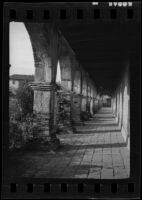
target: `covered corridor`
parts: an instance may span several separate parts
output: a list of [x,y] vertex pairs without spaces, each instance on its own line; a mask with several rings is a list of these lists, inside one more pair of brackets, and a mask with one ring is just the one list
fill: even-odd
[[112,21],[93,21],[89,20],[83,23],[72,20],[70,23],[51,23],[33,23],[25,22],[24,24],[32,44],[35,71],[34,82],[28,83],[34,92],[33,108],[33,112],[38,118],[37,124],[43,129],[38,135],[50,145],[45,144],[43,148],[35,150],[20,151],[10,155],[10,159],[13,166],[8,172],[11,177],[55,178],[84,178],[107,179],[114,179],[129,178],[130,174],[130,114],[130,69],[133,67],[137,68],[139,65],[139,26],[138,21],[128,22],[121,20],[116,23]]

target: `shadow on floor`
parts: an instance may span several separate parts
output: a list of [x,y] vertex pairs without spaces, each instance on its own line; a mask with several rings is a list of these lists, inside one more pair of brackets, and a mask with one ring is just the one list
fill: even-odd
[[81,129],[83,130],[78,130],[73,134],[79,133],[84,134],[91,133],[95,133],[93,134],[98,133],[106,133],[115,132],[113,133],[118,132],[122,131],[119,129],[105,130],[93,130],[89,129],[91,130],[87,130]]
[[59,151],[65,150],[64,147],[65,149],[66,147],[66,151],[70,151],[71,149],[75,150],[76,149],[87,149],[85,148],[90,149],[105,148],[113,148],[126,147],[127,145],[125,142],[124,143],[120,143],[106,144],[97,144],[93,145],[95,144],[90,145],[86,144],[88,145],[74,145],[66,144],[62,144],[62,148],[59,149]]

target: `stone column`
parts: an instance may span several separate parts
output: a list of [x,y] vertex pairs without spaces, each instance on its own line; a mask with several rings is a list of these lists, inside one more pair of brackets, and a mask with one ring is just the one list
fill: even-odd
[[96,93],[95,87],[94,86],[93,93],[93,114],[97,113],[96,112],[96,102],[95,104],[97,94]]
[[111,107],[113,112],[113,116],[114,114],[115,106],[114,108],[115,104],[115,102],[114,95],[111,99]]
[[72,104],[72,117],[73,123],[80,122],[81,116],[80,117],[81,113],[81,93],[80,95],[81,89],[81,74],[80,69],[75,69],[74,74],[73,85],[73,89]]
[[117,111],[116,118],[118,124],[119,122],[119,102],[120,104],[119,99],[120,101],[119,94],[119,89],[117,89],[117,95],[116,93],[117,103]]
[[54,146],[58,146],[59,144],[59,140],[56,136],[56,128],[57,118],[56,120],[57,114],[57,106],[56,89],[56,80],[57,66],[59,54],[58,50],[59,42],[59,35],[57,29],[57,28],[53,23],[50,30],[48,30],[50,38],[49,47],[49,53],[51,56],[51,83],[52,87],[51,91],[50,106],[50,112],[49,127],[49,131],[50,141]]
[[90,111],[91,111],[90,107],[91,97],[91,88],[89,74],[87,77],[87,111],[90,116]]
[[122,122],[123,118],[122,120],[123,116],[123,102],[122,89],[122,85],[120,85],[120,96],[119,94],[120,100],[119,99],[120,103],[120,117],[119,126],[121,129],[122,125]]
[[86,100],[86,96],[82,95],[81,110],[82,112],[86,112],[86,102],[87,104]]
[[45,138],[49,137],[50,145],[51,143],[54,147],[59,145],[59,141],[56,136],[56,114],[57,110],[56,87],[56,76],[58,56],[58,33],[55,26],[43,24],[34,23],[32,24],[26,24],[27,29],[31,38],[32,45],[34,53],[35,63],[35,80],[34,82],[30,84],[34,91],[34,105],[33,109],[34,111],[37,115],[39,125],[42,129],[41,137]]
[[86,111],[86,106],[87,100],[86,102],[87,90],[86,80],[85,73],[83,70],[82,75],[82,91],[81,89],[82,96],[81,107],[81,111],[84,112]]
[[72,65],[71,60],[71,58],[67,55],[64,56],[62,55],[59,60],[60,60],[61,74],[61,82],[62,92],[62,96],[66,102],[68,101],[68,105],[67,103],[65,104],[63,105],[66,113],[67,115],[67,119],[65,119],[66,121],[66,125],[72,126],[71,113],[71,109],[72,93],[72,74],[71,63]]
[[[51,111],[51,107],[50,105],[52,96],[51,95],[51,91],[56,90],[56,86],[50,82],[50,83],[45,82],[47,83],[43,82],[34,82],[29,85],[33,88],[34,92],[34,103],[33,112],[37,115],[39,123],[42,129],[43,130],[41,134],[42,137],[49,137],[50,135],[49,128],[49,124]],[[56,107],[56,102],[55,105]]]
[[92,83],[91,90],[91,100],[90,104],[91,110],[91,114],[93,117],[93,85]]
[[112,97],[111,100],[111,107],[114,115],[114,97]]
[[115,117],[117,117],[117,94],[115,94]]

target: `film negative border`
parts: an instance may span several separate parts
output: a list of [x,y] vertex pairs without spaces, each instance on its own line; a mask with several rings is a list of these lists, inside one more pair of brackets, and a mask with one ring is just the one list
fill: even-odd
[[52,4],[48,7],[46,3],[45,6],[41,4],[37,4],[34,6],[30,4],[29,5],[25,4],[18,5],[13,3],[9,3],[5,5],[6,12],[5,15],[5,19],[9,21],[16,21],[35,22],[49,22],[51,21],[65,23],[85,23],[83,22],[90,23],[96,23],[102,21],[109,23],[108,22],[110,21],[115,23],[117,22],[122,23],[139,22],[140,20],[140,9],[139,2],[133,2],[133,7],[128,6],[126,7],[120,7],[110,6],[106,3],[103,7],[102,4],[99,6],[93,6],[90,1],[90,4],[88,3],[64,5],[59,4],[57,7],[56,4]]
[[12,183],[8,185],[3,185],[3,196],[6,198],[10,197],[18,199],[21,196],[25,198],[26,197],[36,197],[36,198],[40,196],[40,198],[44,197],[48,198],[53,197],[59,197],[57,196],[64,197],[74,197],[72,196],[79,197],[83,197],[81,198],[89,197],[91,198],[96,197],[100,198],[105,197],[105,198],[110,197],[118,197],[119,195],[119,198],[124,197],[122,198],[128,197],[128,195],[132,198],[137,197],[135,193],[139,187],[138,185],[130,182],[127,184],[122,181],[119,183],[104,183],[102,180],[102,183],[82,183],[82,181],[81,180],[78,184],[76,183],[68,183],[68,181],[61,181],[61,183],[53,183],[55,182],[47,183],[36,183],[34,184],[30,182],[26,183],[28,184],[20,183],[21,184]]
[[[140,182],[139,176],[131,176],[130,179],[120,180],[98,180],[74,179],[70,180],[64,179],[59,179],[55,180],[51,179],[24,179],[18,180],[14,179],[10,180],[3,180],[2,187],[2,198],[11,198],[18,199],[21,197],[27,198],[32,197],[39,198],[48,198],[61,196],[62,197],[69,197],[84,198],[88,197],[92,198],[97,197],[121,197],[125,198],[126,197],[137,198],[139,194],[140,190]],[[7,26],[10,21],[47,22],[54,21],[67,24],[76,23],[96,23],[102,21],[107,23],[111,20],[115,23],[140,23],[140,6],[139,2],[135,2],[133,9],[132,7],[109,7],[104,4],[104,6],[93,7],[92,5],[87,6],[85,5],[80,6],[80,4],[72,5],[66,5],[56,8],[56,10],[54,6],[47,6],[47,4],[41,4],[33,6],[32,4],[26,4],[6,3],[4,7],[4,22],[6,25],[3,31],[6,31],[6,36],[8,33]],[[5,45],[4,52],[7,52],[6,48],[9,46]],[[131,156],[132,160],[134,160],[134,156]],[[4,70],[8,72],[9,68]],[[133,175],[133,170],[130,174]],[[8,53],[4,54],[8,56]]]

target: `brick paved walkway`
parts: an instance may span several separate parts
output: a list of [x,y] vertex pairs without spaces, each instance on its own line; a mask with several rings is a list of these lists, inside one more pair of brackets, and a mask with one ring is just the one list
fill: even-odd
[[77,129],[78,133],[74,134],[64,135],[62,133],[59,137],[63,146],[56,152],[48,152],[44,151],[28,152],[20,155],[16,166],[11,171],[11,176],[17,176],[39,178],[84,178],[107,179],[111,179],[128,178],[130,169],[129,168],[129,152],[124,141],[120,131],[117,126],[114,118],[110,109],[102,109],[90,122],[86,122],[85,126],[78,126]]

